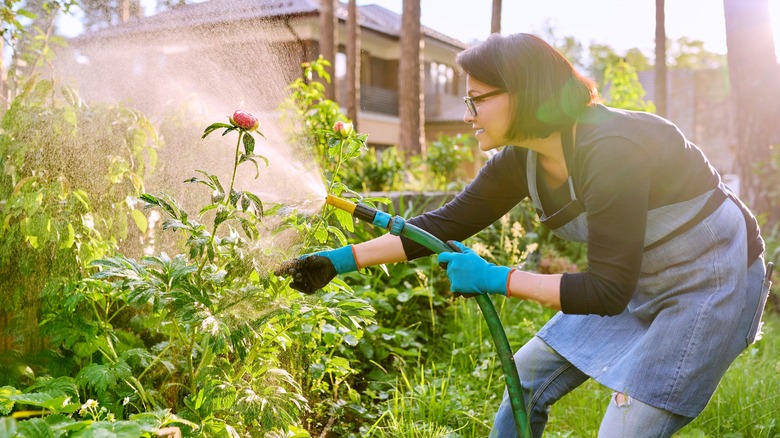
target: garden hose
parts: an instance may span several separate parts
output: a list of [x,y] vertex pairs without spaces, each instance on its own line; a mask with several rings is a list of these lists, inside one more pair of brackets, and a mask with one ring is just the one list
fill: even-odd
[[[485,294],[475,294],[474,298],[479,306],[486,321],[498,353],[506,379],[506,383],[515,421],[518,437],[526,438],[531,436],[529,422],[520,381],[514,360],[512,351],[496,310],[489,296]],[[361,203],[354,203],[348,200],[334,196],[328,195],[326,199],[327,204],[347,212],[356,218],[382,228],[389,230],[391,234],[405,237],[437,253],[457,251],[428,232],[406,222],[401,216],[393,216]]]

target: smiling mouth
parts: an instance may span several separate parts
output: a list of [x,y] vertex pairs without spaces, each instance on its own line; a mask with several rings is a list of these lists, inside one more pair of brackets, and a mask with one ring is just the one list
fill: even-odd
[[484,132],[484,129],[478,129],[475,131],[475,135],[478,135]]

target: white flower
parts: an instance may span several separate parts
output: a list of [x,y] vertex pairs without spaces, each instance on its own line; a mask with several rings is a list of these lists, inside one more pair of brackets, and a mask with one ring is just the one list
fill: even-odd
[[218,331],[218,321],[212,316],[207,317],[201,324],[201,329],[208,332],[212,335],[216,335]]

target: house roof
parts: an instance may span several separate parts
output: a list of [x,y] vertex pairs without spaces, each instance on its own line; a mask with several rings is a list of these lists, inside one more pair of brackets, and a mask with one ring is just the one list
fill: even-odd
[[[135,17],[125,23],[87,33],[75,39],[80,40],[100,39],[142,33],[148,33],[187,27],[205,26],[242,20],[267,19],[296,16],[318,15],[320,10],[320,0],[209,0],[204,2],[187,5],[146,17]],[[358,21],[362,29],[369,29],[396,38],[400,38],[402,16],[375,4],[358,6]],[[422,25],[422,33],[426,36],[440,41],[461,50],[467,48],[467,44]],[[336,14],[339,19],[346,21],[347,15],[347,6],[339,1]]]

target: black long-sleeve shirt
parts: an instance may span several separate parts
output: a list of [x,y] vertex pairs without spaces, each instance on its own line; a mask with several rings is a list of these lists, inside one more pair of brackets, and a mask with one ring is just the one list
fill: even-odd
[[[637,285],[643,254],[647,214],[652,209],[692,199],[718,186],[721,178],[699,149],[687,140],[674,124],[653,114],[612,109],[601,105],[595,105],[578,121],[572,168],[568,169],[574,180],[577,195],[584,205],[588,224],[588,268],[586,272],[563,274],[560,287],[561,308],[564,313],[615,315],[625,309]],[[464,240],[492,224],[529,195],[526,171],[527,148],[508,146],[491,158],[471,183],[453,200],[437,210],[413,218],[409,222],[444,240]],[[755,218],[742,204],[747,221],[750,256],[754,258],[764,250]],[[402,239],[408,260],[430,254],[429,250],[407,239]],[[542,195],[543,207],[548,208]]]

